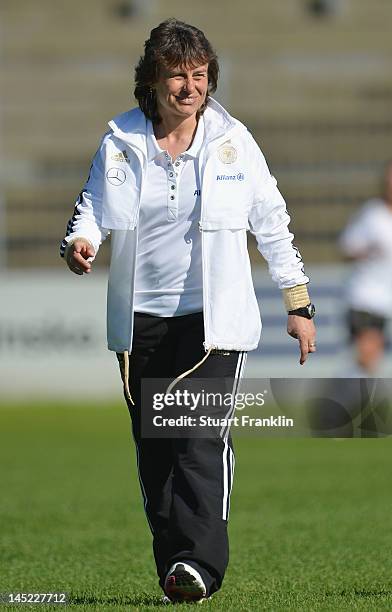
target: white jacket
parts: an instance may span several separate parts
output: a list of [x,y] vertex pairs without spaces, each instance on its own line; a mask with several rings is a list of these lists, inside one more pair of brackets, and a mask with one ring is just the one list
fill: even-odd
[[[246,233],[248,229],[255,235],[259,250],[266,260],[272,277],[282,289],[308,282],[298,249],[292,245],[293,236],[288,229],[289,219],[285,203],[268,168],[263,155],[245,126],[231,116],[214,100],[210,98],[204,116],[206,138],[199,155],[199,167],[201,190],[201,215],[199,226],[202,235],[203,303],[206,351],[213,347],[229,350],[249,351],[256,348],[260,338],[261,320],[252,280]],[[102,241],[111,233],[111,259],[108,284],[107,315],[108,349],[119,352],[131,351],[133,330],[133,306],[139,205],[147,163],[146,138],[146,117],[136,108],[118,116],[108,123],[111,129],[104,137],[92,163],[89,176],[76,204],[74,214],[68,225],[67,235],[62,244],[62,255],[68,242],[78,237],[86,237],[97,251]]]

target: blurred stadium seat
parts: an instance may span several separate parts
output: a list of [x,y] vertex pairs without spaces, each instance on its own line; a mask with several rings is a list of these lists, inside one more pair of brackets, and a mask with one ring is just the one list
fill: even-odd
[[[2,233],[8,267],[58,266],[57,245],[79,189],[87,173],[91,157],[109,118],[134,104],[132,94],[133,68],[150,28],[171,14],[201,26],[214,43],[222,60],[224,83],[221,92],[232,113],[244,121],[262,146],[293,214],[293,226],[307,262],[336,262],[336,236],[356,206],[378,190],[378,179],[383,163],[391,156],[392,40],[389,34],[392,6],[388,0],[378,0],[377,9],[371,0],[342,3],[342,10],[326,20],[313,19],[304,0],[281,3],[247,1],[240,3],[202,0],[195,5],[173,0],[142,2],[146,10],[135,10],[122,19],[117,0],[86,0],[82,3],[73,0],[60,4],[45,0],[35,2],[3,0],[1,7],[3,46],[1,77],[3,95],[1,100],[3,191],[6,218]],[[108,262],[106,249],[98,262],[99,266]]]

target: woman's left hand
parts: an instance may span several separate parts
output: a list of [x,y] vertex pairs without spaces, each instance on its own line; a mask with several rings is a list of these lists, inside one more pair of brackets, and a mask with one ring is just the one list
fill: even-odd
[[312,319],[308,319],[297,315],[288,315],[287,330],[288,334],[294,338],[298,339],[300,347],[300,364],[303,365],[307,358],[308,354],[316,352],[316,343],[315,341],[316,331],[314,323]]

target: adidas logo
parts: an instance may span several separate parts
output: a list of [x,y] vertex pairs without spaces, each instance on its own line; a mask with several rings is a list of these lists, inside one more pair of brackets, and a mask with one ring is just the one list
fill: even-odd
[[116,154],[114,154],[111,158],[112,160],[116,162],[129,162],[129,159],[126,150],[124,150],[120,152]]

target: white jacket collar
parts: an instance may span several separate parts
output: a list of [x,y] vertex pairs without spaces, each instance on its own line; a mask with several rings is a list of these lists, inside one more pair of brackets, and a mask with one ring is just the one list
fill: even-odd
[[113,131],[113,135],[125,142],[140,149],[146,154],[147,119],[139,108],[135,108],[118,115],[109,122],[109,125]]
[[[113,135],[117,137],[126,143],[136,147],[143,151],[146,156],[147,119],[139,108],[134,108],[117,116],[108,123],[113,131]],[[246,129],[244,125],[233,117],[214,99],[209,96],[207,107],[203,115],[204,121],[206,141],[211,141],[224,136],[232,129],[238,127]]]
[[226,135],[226,133],[236,127],[241,127],[246,130],[244,125],[232,116],[213,98],[209,97],[207,107],[204,113],[205,129],[207,141],[211,141]]

